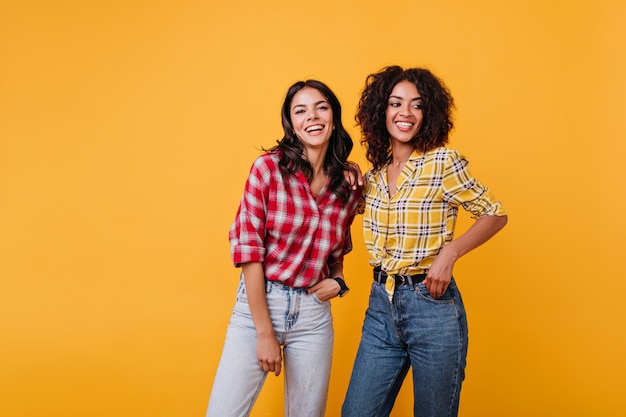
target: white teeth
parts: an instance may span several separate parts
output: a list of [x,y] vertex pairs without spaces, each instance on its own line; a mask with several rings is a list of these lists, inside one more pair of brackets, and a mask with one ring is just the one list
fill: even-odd
[[313,125],[315,126],[311,126],[305,129],[306,132],[317,131],[319,131],[323,129],[323,126],[319,125]]
[[396,123],[399,127],[404,128],[410,128],[412,125],[412,123],[404,122],[398,122]]

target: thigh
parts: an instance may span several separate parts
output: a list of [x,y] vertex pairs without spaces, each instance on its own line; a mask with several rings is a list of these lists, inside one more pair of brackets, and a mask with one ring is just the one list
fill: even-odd
[[390,412],[409,368],[409,360],[405,344],[398,336],[389,301],[383,285],[373,284],[369,304],[363,326],[362,336],[353,369],[348,389],[342,410],[342,416],[349,417],[387,416]]
[[245,296],[238,292],[238,298],[228,327],[220,361],[213,385],[206,417],[243,417],[249,415],[266,377],[266,373],[262,370],[258,363],[256,349],[256,331]]
[[415,414],[422,416],[451,416],[456,415],[461,386],[463,380],[467,350],[467,325],[462,300],[453,280],[444,296],[436,300],[431,297],[423,284],[418,285],[415,290],[407,292],[407,326],[405,332],[412,368],[415,403]]
[[292,304],[296,318],[293,322],[289,330],[285,331],[284,340],[285,402],[285,415],[308,417],[323,417],[325,412],[331,368],[334,336],[332,318],[329,302],[319,303],[312,297],[303,292],[297,294],[298,300]]

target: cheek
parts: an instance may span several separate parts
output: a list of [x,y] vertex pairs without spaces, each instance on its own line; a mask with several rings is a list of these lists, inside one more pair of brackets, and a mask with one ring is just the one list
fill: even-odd
[[301,128],[302,124],[298,117],[292,117],[291,121],[291,125],[295,131]]
[[417,129],[419,130],[420,127],[423,122],[423,116],[422,112],[420,112],[415,115]]

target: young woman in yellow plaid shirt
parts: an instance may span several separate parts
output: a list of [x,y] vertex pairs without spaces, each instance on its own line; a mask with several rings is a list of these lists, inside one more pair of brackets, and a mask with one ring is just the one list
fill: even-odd
[[[360,100],[356,119],[362,131],[367,158],[373,167],[365,174],[364,236],[374,276],[360,344],[342,411],[342,417],[389,416],[406,374],[412,369],[414,389],[414,415],[422,417],[457,416],[467,353],[467,321],[461,296],[453,277],[453,266],[460,257],[487,241],[507,223],[507,216],[500,202],[468,171],[468,161],[457,150],[445,147],[452,127],[453,98],[443,83],[427,69],[391,66],[369,76]],[[469,211],[477,221],[463,234],[454,239],[454,230],[459,206]]]

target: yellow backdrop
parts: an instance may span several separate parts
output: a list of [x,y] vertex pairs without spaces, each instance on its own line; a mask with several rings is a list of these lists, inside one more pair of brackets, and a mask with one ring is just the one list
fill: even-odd
[[[344,122],[358,143],[353,114],[366,75],[388,64],[429,67],[446,81],[459,105],[452,144],[468,156],[473,172],[494,190],[510,214],[509,225],[489,243],[459,261],[455,271],[469,314],[470,348],[460,413],[462,417],[569,416],[625,416],[624,398],[626,289],[623,257],[624,143],[626,6],[617,1],[439,1],[385,2],[367,0],[298,2],[280,1],[2,0],[0,12],[0,415],[8,417],[203,416],[238,283],[238,271],[231,265],[227,235],[252,159],[281,136],[280,107],[287,86],[302,78],[319,78],[335,89],[345,109]],[[362,241],[360,219],[354,225],[355,248],[344,268],[352,291],[348,297],[333,301],[336,340],[327,417],[338,416],[358,342],[371,278]],[[269,376],[253,416],[282,416],[282,379]],[[412,411],[411,380],[407,379],[392,416],[408,416]],[[357,143],[352,158],[367,170],[363,149]],[[461,230],[471,221],[463,216]]]

